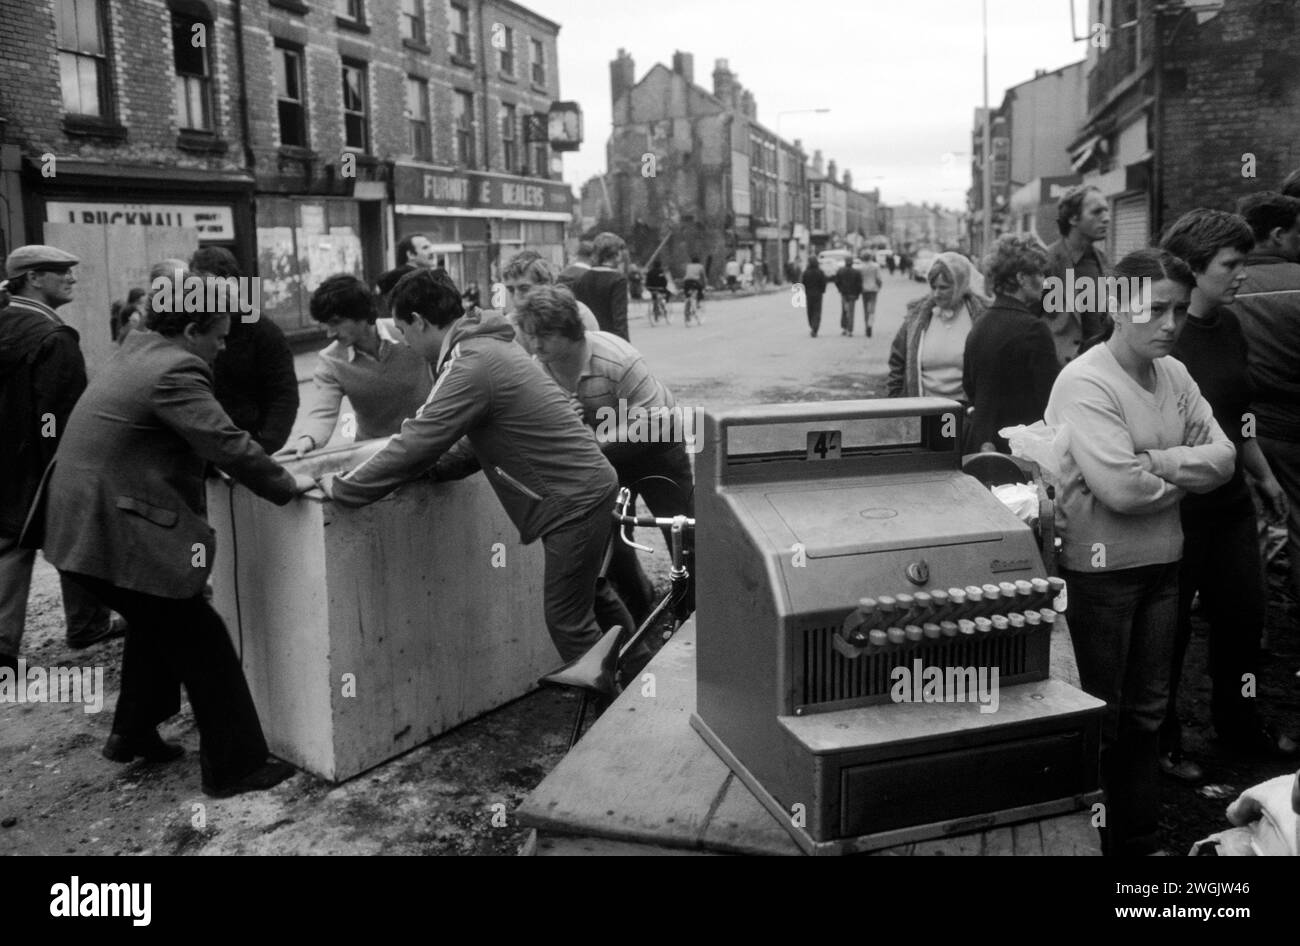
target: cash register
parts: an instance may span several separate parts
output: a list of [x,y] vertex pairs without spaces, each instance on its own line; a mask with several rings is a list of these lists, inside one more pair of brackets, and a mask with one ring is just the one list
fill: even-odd
[[1050,639],[1066,618],[1068,588],[1050,570],[1033,530],[962,467],[960,404],[942,398],[904,398],[763,406],[705,414],[697,465],[697,708],[691,724],[809,854],[852,853],[1054,815],[1089,806],[1099,798],[1098,757],[1102,702],[1049,674]]

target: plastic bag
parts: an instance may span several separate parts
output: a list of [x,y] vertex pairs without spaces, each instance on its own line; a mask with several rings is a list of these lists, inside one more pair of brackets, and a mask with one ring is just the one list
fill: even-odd
[[1042,421],[1038,421],[1031,425],[1020,425],[999,429],[999,435],[1007,439],[1013,456],[1025,459],[1038,464],[1046,481],[1053,486],[1060,482],[1060,464],[1056,444],[1058,429],[1047,425]]
[[1039,497],[1037,489],[1033,484],[1015,483],[1010,483],[993,486],[990,492],[1023,521],[1030,524],[1039,514]]

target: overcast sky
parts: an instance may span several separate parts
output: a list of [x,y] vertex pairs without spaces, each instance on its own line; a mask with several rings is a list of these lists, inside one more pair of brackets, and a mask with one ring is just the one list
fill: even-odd
[[[610,129],[609,63],[622,46],[634,57],[638,81],[658,61],[670,67],[674,50],[694,53],[696,83],[711,92],[714,60],[725,57],[742,85],[755,94],[759,120],[788,140],[800,137],[809,156],[815,148],[852,171],[856,189],[879,188],[886,204],[927,201],[963,209],[969,181],[969,151],[974,109],[982,104],[981,0],[830,0],[793,4],[784,0],[521,0],[525,5],[560,23],[559,46],[561,97],[582,103],[586,140],[581,150],[564,155],[565,180],[576,186],[605,169],[605,147]],[[1071,0],[988,0],[989,100],[996,108],[1007,88],[1032,78],[1036,69],[1053,70],[1085,57],[1085,44],[1071,40]],[[1076,0],[1078,33],[1085,33],[1087,0]],[[783,110],[830,108],[830,114],[777,114]]]

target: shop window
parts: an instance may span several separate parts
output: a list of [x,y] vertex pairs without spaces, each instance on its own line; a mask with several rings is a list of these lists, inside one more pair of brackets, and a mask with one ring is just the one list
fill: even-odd
[[518,125],[517,109],[516,105],[503,103],[500,108],[500,122],[504,171],[514,174],[519,170],[517,129]]
[[453,57],[467,62],[472,61],[470,39],[470,15],[468,7],[458,3],[452,3],[450,11],[449,52]]
[[515,76],[515,42],[514,29],[506,25],[503,29],[503,45],[499,52],[499,69],[501,73],[510,76]]
[[365,64],[345,60],[342,67],[343,107],[345,127],[345,146],[365,152],[369,151],[368,120],[367,71]]
[[472,93],[458,90],[454,93],[454,120],[456,140],[456,161],[461,167],[474,168],[476,160],[476,151],[473,119],[474,115],[474,103]]
[[403,38],[418,44],[424,44],[426,40],[426,33],[423,0],[402,0],[402,30]]
[[537,85],[546,85],[546,71],[545,50],[541,40],[534,38],[530,38],[531,81]]
[[428,82],[421,78],[408,75],[406,85],[406,115],[408,123],[410,151],[417,160],[432,161],[432,147],[430,129],[430,107]]
[[308,143],[307,133],[305,83],[303,51],[300,47],[277,43],[275,49],[275,66],[280,142],[282,146],[307,147]]
[[309,312],[310,295],[326,277],[336,274],[364,275],[359,203],[349,200],[306,200],[260,196],[258,203],[258,269],[261,279],[261,310],[285,330],[314,327]]
[[109,73],[104,25],[104,10],[101,0],[57,0],[57,42],[63,108],[68,114],[105,119],[110,118]]

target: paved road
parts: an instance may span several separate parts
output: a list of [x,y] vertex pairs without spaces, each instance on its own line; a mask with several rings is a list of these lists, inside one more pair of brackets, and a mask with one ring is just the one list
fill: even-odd
[[[925,293],[923,284],[885,273],[871,340],[864,337],[861,302],[857,308],[855,337],[847,338],[839,334],[840,295],[831,285],[824,299],[821,330],[817,338],[810,337],[805,309],[795,307],[789,285],[761,295],[731,297],[724,291],[711,293],[702,314],[703,326],[684,326],[680,301],[671,306],[672,325],[652,326],[648,319],[648,301],[632,302],[629,317],[630,340],[643,353],[652,371],[666,383],[683,406],[718,409],[754,404],[883,396],[890,344],[902,320],[907,302]],[[315,399],[310,379],[316,356],[310,352],[298,355],[295,364],[301,381],[299,418],[304,417]]]

